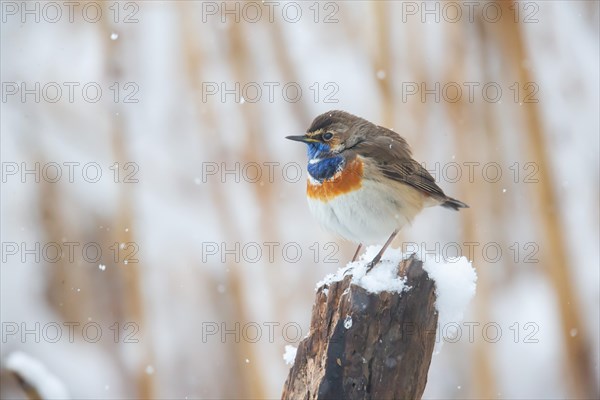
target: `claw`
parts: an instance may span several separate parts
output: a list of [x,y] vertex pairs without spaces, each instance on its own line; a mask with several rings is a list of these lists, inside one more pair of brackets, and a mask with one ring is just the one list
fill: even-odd
[[399,231],[397,228],[390,236],[379,252],[372,261],[368,264],[367,265],[366,273],[368,273],[381,259],[386,250],[398,233]]
[[380,259],[376,257],[376,258],[372,260],[372,261],[367,264],[366,269],[366,274],[370,272],[373,267],[379,263]]

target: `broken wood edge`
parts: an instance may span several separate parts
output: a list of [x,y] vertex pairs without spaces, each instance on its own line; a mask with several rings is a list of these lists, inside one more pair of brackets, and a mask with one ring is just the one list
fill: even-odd
[[[342,330],[345,320],[346,302],[356,302],[363,297],[382,305],[393,305],[394,311],[405,306],[418,307],[424,309],[403,310],[402,313],[417,319],[426,327],[416,339],[406,341],[421,348],[416,350],[405,348],[402,352],[418,359],[409,375],[416,377],[413,381],[403,380],[406,374],[398,380],[406,386],[406,390],[400,395],[404,398],[420,398],[424,391],[435,342],[438,312],[435,308],[435,283],[423,268],[423,262],[413,254],[399,262],[396,275],[404,279],[406,288],[400,292],[391,292],[369,293],[362,287],[351,282],[353,275],[349,274],[340,281],[332,282],[318,288],[312,311],[310,327],[307,337],[300,342],[293,365],[290,370],[284,386],[282,399],[299,398],[316,399],[336,397],[353,398],[367,398],[371,395],[383,396],[388,398],[397,396],[396,387],[365,386],[364,397],[349,396],[344,379],[350,380],[354,379],[345,373],[344,367],[354,368],[353,365],[342,365],[349,357],[344,351],[352,346],[345,336],[348,332]],[[354,318],[383,317],[378,310],[369,315],[350,310],[350,327]],[[364,353],[374,353],[382,342],[380,338],[378,343],[366,343],[365,347],[360,349]],[[391,315],[393,329],[404,328],[403,321],[393,320],[397,316]],[[365,323],[367,331],[372,324],[379,326],[383,322],[376,320]],[[402,338],[402,334],[390,340],[397,344]],[[336,375],[332,373],[337,367],[343,370]],[[383,359],[378,359],[376,365],[384,363]],[[323,379],[329,387],[324,389]],[[342,343],[336,343],[333,339],[338,339]],[[369,374],[373,374],[375,370],[369,370]],[[405,322],[414,325],[414,321]],[[341,356],[332,357],[334,353]]]

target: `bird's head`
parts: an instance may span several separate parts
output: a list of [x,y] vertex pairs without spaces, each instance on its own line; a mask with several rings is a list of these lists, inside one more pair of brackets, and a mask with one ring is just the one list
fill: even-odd
[[310,159],[330,157],[338,155],[360,143],[365,138],[366,126],[371,123],[363,119],[342,111],[330,111],[315,118],[305,135],[291,136],[285,138],[292,140],[306,143],[308,146],[308,154]]

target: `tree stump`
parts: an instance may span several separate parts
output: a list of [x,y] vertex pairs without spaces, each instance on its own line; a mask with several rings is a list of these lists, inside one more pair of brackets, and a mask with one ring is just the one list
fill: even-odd
[[434,305],[435,301],[434,283],[423,269],[421,260],[411,258],[401,262],[398,268],[398,275],[406,278],[407,289],[400,293],[394,292],[368,293],[364,288],[351,283],[352,275],[346,276],[343,280],[318,289],[312,313],[309,335],[299,345],[294,362],[284,386],[282,399],[420,399],[425,388],[435,340],[437,321],[437,312]]

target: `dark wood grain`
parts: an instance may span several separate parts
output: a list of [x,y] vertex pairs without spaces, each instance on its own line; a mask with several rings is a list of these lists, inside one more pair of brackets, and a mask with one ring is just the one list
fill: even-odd
[[[420,399],[427,383],[427,375],[435,342],[437,315],[434,305],[435,301],[434,282],[429,279],[419,260],[412,258],[399,263],[399,275],[407,277],[406,285],[411,289],[398,293],[384,292],[376,294],[370,293],[363,288],[352,284],[350,275],[343,280],[318,289],[312,315],[309,335],[299,345],[295,360],[284,386],[282,399]],[[343,323],[349,315],[353,324],[347,329]]]

